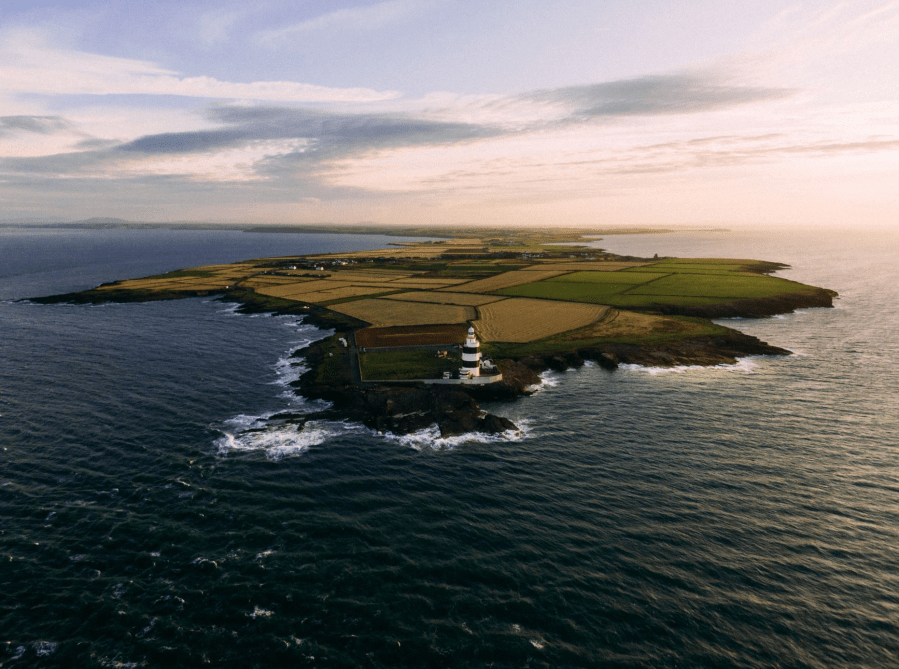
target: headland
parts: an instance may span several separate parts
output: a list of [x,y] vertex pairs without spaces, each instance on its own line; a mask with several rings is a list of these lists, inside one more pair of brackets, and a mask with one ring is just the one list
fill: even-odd
[[[380,431],[402,434],[437,425],[444,436],[473,432],[494,433],[517,429],[508,419],[482,412],[478,401],[510,399],[530,393],[546,369],[562,370],[592,361],[611,370],[624,363],[658,366],[727,364],[749,355],[785,355],[790,352],[713,322],[712,318],[769,316],[809,307],[830,307],[836,292],[770,276],[786,265],[762,260],[713,258],[644,258],[616,255],[585,244],[606,231],[460,230],[416,228],[415,234],[438,238],[428,242],[397,242],[386,249],[318,255],[273,257],[184,269],[149,277],[118,281],[80,292],[31,299],[40,303],[92,303],[148,301],[212,295],[240,304],[239,311],[292,314],[333,333],[295,353],[309,369],[294,384],[299,395],[331,401],[331,409],[311,414],[279,413],[270,420],[295,423],[324,418],[349,419]],[[455,381],[473,373],[471,335],[496,368],[476,383]]]

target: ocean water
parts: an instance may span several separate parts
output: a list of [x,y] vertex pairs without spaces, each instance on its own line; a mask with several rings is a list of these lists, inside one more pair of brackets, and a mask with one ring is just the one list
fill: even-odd
[[405,438],[374,434],[359,425],[322,422],[300,431],[264,428],[264,417],[285,409],[311,409],[285,385],[300,373],[289,353],[322,333],[293,317],[239,316],[231,305],[210,299],[104,306],[41,306],[17,299],[86,288],[101,282],[194,265],[271,255],[383,246],[390,238],[181,231],[57,231],[4,228],[0,241],[0,667],[899,667],[899,331],[894,300],[899,271],[889,233],[696,233],[607,237],[598,245],[620,253],[762,258],[792,264],[780,275],[840,291],[836,308],[725,323],[795,352],[791,357],[755,357],[717,368],[603,370],[595,366],[547,376],[535,396],[488,407],[524,426],[521,434],[441,440],[427,431]]

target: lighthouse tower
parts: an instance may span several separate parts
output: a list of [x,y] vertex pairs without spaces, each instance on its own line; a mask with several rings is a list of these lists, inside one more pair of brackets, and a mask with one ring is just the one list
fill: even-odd
[[479,342],[475,335],[474,328],[469,326],[468,335],[462,348],[462,373],[476,377],[480,375],[480,364],[481,354],[479,348]]

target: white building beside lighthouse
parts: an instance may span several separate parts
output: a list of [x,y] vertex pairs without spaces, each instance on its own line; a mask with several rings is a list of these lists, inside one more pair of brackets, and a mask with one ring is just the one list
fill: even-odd
[[481,357],[480,348],[480,344],[477,338],[473,327],[469,327],[467,336],[462,349],[462,367],[460,371],[463,377],[476,377],[480,376],[480,363]]

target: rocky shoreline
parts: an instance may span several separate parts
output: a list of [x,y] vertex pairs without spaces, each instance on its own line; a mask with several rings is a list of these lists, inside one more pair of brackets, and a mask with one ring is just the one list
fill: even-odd
[[[476,386],[446,386],[411,382],[323,385],[316,381],[318,368],[325,356],[320,341],[295,352],[294,357],[303,358],[309,369],[293,385],[297,393],[308,399],[321,399],[332,403],[329,409],[309,414],[282,413],[272,416],[270,420],[302,425],[311,420],[350,420],[380,432],[408,434],[437,425],[443,437],[475,432],[493,434],[518,430],[517,426],[506,418],[485,412],[480,406],[479,401],[512,400],[532,393],[541,382],[540,374],[548,370],[559,371],[582,366],[590,360],[607,370],[613,370],[621,364],[666,367],[681,365],[709,366],[735,363],[738,358],[753,355],[789,355],[790,351],[767,344],[754,337],[730,329],[724,334],[691,337],[662,343],[644,344],[610,343],[550,354],[497,360],[504,379],[496,384]],[[262,298],[247,290],[162,292],[149,294],[106,288],[32,299],[43,304],[64,303],[140,302],[216,295],[224,301],[237,302],[241,313],[266,313],[302,316],[306,323],[342,333],[351,332],[366,324],[323,308],[274,298]],[[813,294],[791,295],[755,300],[745,300],[702,308],[661,310],[666,313],[709,318],[736,317],[764,317],[810,307],[832,307],[833,291],[820,289]]]
[[754,337],[732,330],[725,335],[698,337],[649,346],[617,343],[554,354],[497,361],[504,378],[500,383],[478,386],[444,386],[415,382],[387,384],[368,383],[324,386],[315,382],[317,368],[324,355],[317,342],[295,352],[294,356],[303,358],[310,367],[293,385],[297,393],[308,399],[321,399],[333,403],[330,409],[310,414],[278,414],[271,419],[303,424],[310,420],[350,420],[380,432],[407,434],[437,425],[442,438],[475,432],[494,434],[520,429],[509,419],[482,411],[479,401],[512,400],[532,393],[542,380],[540,374],[548,370],[559,371],[582,366],[589,360],[608,370],[614,370],[621,364],[637,364],[647,366],[702,365],[732,364],[740,357],[751,355],[789,355],[790,351],[767,344]]

